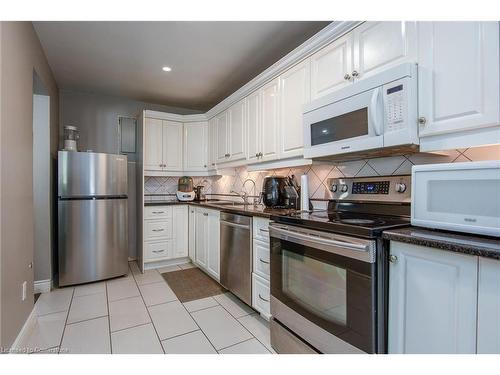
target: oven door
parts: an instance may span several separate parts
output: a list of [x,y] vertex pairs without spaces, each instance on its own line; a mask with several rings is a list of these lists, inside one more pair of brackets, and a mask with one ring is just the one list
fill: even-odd
[[309,344],[322,353],[376,353],[375,319],[376,315],[376,282],[375,271],[376,245],[374,241],[355,238],[278,224],[271,224],[270,229],[271,259],[271,312],[274,318]]
[[356,94],[317,108],[303,114],[305,147],[304,152],[304,158],[315,158],[379,148],[383,147],[384,115],[383,92],[382,87],[378,87]]

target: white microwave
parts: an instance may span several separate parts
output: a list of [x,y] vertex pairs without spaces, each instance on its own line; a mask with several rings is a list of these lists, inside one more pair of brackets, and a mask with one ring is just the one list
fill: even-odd
[[303,107],[304,143],[304,158],[328,158],[336,155],[406,145],[412,146],[415,150],[419,145],[418,131],[417,64],[405,63],[350,85],[333,93],[315,100]]
[[492,236],[500,237],[500,160],[490,161],[420,165],[412,167],[412,187],[411,220],[412,225]]

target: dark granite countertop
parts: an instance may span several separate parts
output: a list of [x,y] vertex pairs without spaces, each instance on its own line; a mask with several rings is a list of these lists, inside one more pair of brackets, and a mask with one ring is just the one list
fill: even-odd
[[234,204],[224,204],[217,200],[201,201],[193,201],[183,202],[174,199],[170,200],[146,200],[144,204],[146,206],[173,205],[186,205],[198,206],[216,209],[221,211],[232,212],[244,215],[269,218],[272,216],[277,216],[284,215],[296,210],[284,209],[277,209],[267,208],[263,205],[256,205],[258,206],[240,204],[237,202]]
[[438,230],[434,230],[412,226],[403,228],[385,231],[383,233],[383,239],[392,240],[411,244],[431,247],[443,250],[497,259],[500,259],[500,240],[492,237],[487,237],[471,234],[450,232]]

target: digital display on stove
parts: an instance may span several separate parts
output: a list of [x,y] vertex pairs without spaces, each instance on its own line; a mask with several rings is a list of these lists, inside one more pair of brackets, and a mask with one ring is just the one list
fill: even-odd
[[389,189],[390,181],[374,181],[372,182],[353,182],[352,191],[353,194],[389,194]]

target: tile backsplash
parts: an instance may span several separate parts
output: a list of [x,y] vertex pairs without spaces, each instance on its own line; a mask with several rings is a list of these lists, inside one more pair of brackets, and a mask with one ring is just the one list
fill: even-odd
[[[227,176],[193,177],[194,185],[205,185],[205,194],[228,194],[232,191],[240,192],[245,191],[251,195],[258,195],[261,190],[263,178],[269,175],[295,175],[299,184],[301,174],[307,174],[309,178],[309,187],[310,197],[314,199],[326,199],[331,196],[326,184],[327,178],[344,177],[361,177],[410,174],[412,165],[438,163],[463,162],[486,160],[500,160],[500,145],[482,147],[444,151],[438,154],[426,154],[422,153],[409,155],[367,159],[337,163],[320,163],[302,167],[278,169],[258,172],[248,172],[246,167],[236,168],[235,175]],[[146,177],[144,193],[149,194],[174,194],[177,190],[178,177]]]

